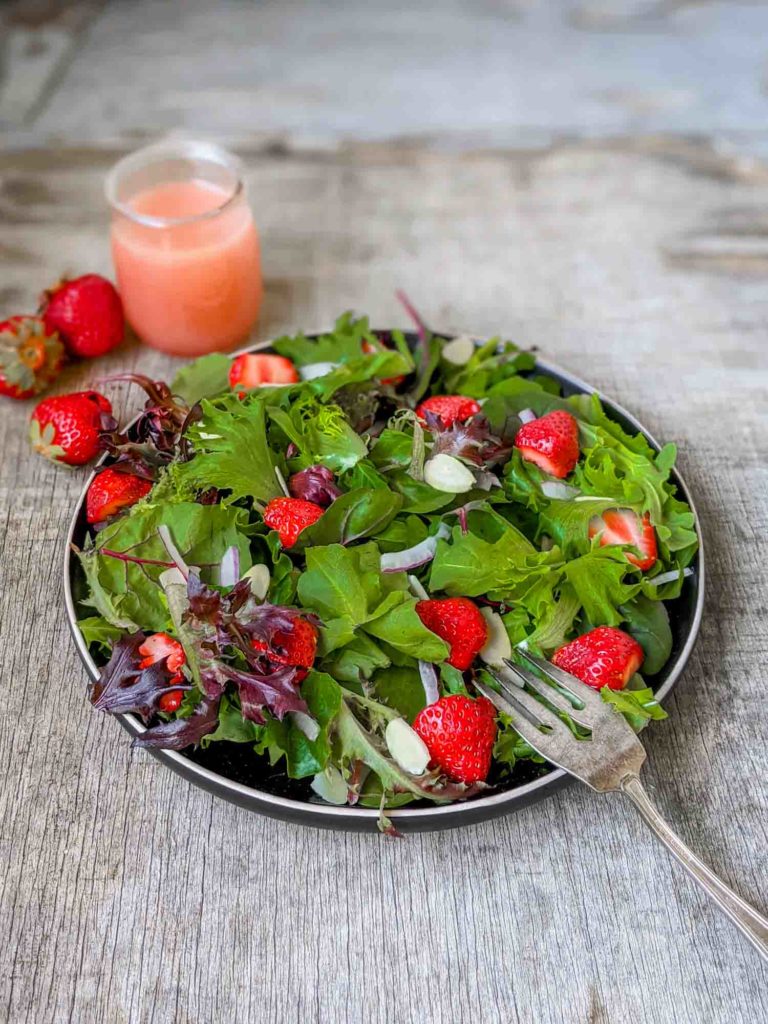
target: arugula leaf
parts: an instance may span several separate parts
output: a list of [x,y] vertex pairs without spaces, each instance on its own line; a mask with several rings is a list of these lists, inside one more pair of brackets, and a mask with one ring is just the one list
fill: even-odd
[[396,710],[407,722],[412,723],[416,716],[426,705],[425,691],[417,669],[406,667],[392,667],[377,671],[373,679],[374,692],[377,698]]
[[113,625],[100,616],[92,616],[78,619],[78,626],[88,647],[94,646],[99,648],[102,654],[108,654],[113,644],[123,636],[123,630]]
[[349,492],[336,499],[316,522],[302,531],[295,546],[297,550],[320,545],[338,544],[347,545],[386,528],[402,506],[402,497],[388,490],[361,488]]
[[672,651],[673,639],[666,607],[661,601],[651,599],[639,593],[634,599],[619,609],[626,622],[626,629],[642,647],[644,652],[643,670],[644,674],[653,675],[660,671],[666,663]]
[[190,428],[189,437],[194,446],[196,454],[189,462],[172,464],[170,472],[179,484],[206,490],[210,488],[230,492],[229,502],[244,498],[253,498],[264,503],[283,494],[275,473],[275,462],[267,441],[264,402],[257,400],[238,402],[236,407],[220,409],[207,400],[202,402],[202,419]]
[[229,388],[229,373],[232,363],[231,357],[218,353],[212,353],[203,356],[182,367],[176,375],[171,386],[172,393],[182,398],[190,407],[205,398],[212,398]]
[[650,688],[613,690],[608,687],[603,687],[600,692],[604,701],[611,704],[624,715],[633,727],[638,730],[649,720],[662,720],[668,718],[667,714],[656,700],[653,692]]
[[255,748],[261,753],[267,752],[273,765],[285,756],[287,774],[292,778],[300,779],[321,772],[327,764],[331,753],[331,744],[329,732],[342,706],[342,689],[329,674],[312,670],[303,682],[301,692],[311,715],[319,725],[320,731],[315,739],[310,740],[289,716],[280,721],[271,717],[261,729],[261,736]]
[[624,619],[617,608],[626,603],[640,591],[640,584],[623,582],[631,569],[637,577],[637,571],[633,570],[620,549],[607,547],[594,549],[589,553],[566,563],[563,568],[564,574],[579,600],[589,621],[593,626],[604,625],[618,626]]

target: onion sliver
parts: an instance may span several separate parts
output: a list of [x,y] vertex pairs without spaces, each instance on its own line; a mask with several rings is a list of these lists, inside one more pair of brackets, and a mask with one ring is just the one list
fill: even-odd
[[435,703],[439,698],[439,691],[437,673],[433,664],[419,659],[418,664],[419,673],[425,694],[427,706]]

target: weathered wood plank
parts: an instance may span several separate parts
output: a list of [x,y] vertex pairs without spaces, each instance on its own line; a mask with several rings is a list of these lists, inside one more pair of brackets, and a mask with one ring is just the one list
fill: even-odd
[[[63,622],[59,577],[65,522],[82,480],[27,453],[23,405],[0,405],[0,674],[4,692],[0,726],[0,958],[0,1019],[21,1022],[288,1021],[454,1024],[459,1021],[632,1024],[734,1024],[768,1018],[766,968],[678,871],[622,803],[573,788],[514,817],[453,833],[411,837],[404,841],[308,831],[247,814],[197,791],[130,747],[117,725],[91,712],[84,698],[85,680]],[[404,323],[393,289],[404,286],[434,325],[508,334],[579,372],[638,413],[661,438],[679,441],[682,467],[700,503],[710,568],[708,609],[697,651],[669,706],[671,718],[649,732],[649,782],[682,835],[746,895],[760,904],[767,876],[766,717],[761,712],[768,585],[765,316],[765,268],[732,263],[694,265],[671,254],[717,224],[762,223],[768,187],[760,164],[747,173],[707,147],[656,143],[556,146],[538,151],[447,155],[410,147],[353,146],[338,155],[280,155],[243,150],[264,248],[268,300],[259,336],[322,324],[347,305],[370,312],[376,324]],[[87,149],[0,154],[3,310],[33,309],[38,290],[62,271],[109,270],[101,179],[115,153]],[[168,374],[172,361],[128,345],[97,366],[71,369],[63,385],[70,388],[119,365]]]

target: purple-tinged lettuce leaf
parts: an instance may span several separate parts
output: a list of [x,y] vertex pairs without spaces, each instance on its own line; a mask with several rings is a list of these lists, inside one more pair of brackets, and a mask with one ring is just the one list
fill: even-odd
[[220,669],[225,678],[235,683],[239,692],[243,717],[260,724],[266,722],[262,711],[266,708],[272,712],[277,719],[281,719],[289,711],[309,712],[309,708],[300,693],[300,682],[304,670],[294,666],[286,666],[269,673],[242,670],[226,665],[221,665]]
[[[143,669],[139,667],[140,658],[138,649],[145,639],[144,633],[136,633],[118,640],[114,645],[109,662],[102,670],[99,678],[91,687],[89,697],[95,709],[111,714],[138,713],[146,722],[156,713],[161,696],[168,691],[169,673],[163,660]],[[182,684],[173,688],[184,690],[190,690],[190,685]]]
[[204,698],[192,715],[186,718],[178,718],[157,724],[133,740],[132,746],[138,748],[148,748],[153,747],[180,751],[191,745],[197,745],[204,736],[214,731],[218,724],[219,700],[211,700]]
[[326,466],[315,464],[291,476],[288,482],[288,487],[292,497],[312,502],[325,508],[343,493],[336,485],[334,474]]

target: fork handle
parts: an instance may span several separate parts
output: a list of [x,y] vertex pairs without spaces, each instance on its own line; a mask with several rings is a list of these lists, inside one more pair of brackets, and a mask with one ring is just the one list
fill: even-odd
[[690,850],[664,820],[650,799],[638,776],[630,773],[622,782],[621,788],[638,810],[645,822],[683,867],[700,885],[767,961],[768,959],[768,920],[733,891]]

